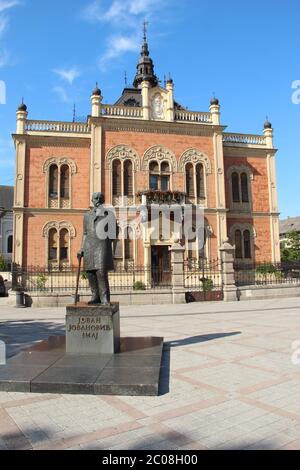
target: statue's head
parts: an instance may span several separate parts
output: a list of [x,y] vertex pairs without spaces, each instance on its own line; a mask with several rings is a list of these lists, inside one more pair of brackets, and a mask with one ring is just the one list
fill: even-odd
[[94,207],[98,207],[103,204],[104,204],[105,200],[103,193],[99,192],[97,192],[93,194],[92,198],[92,202]]

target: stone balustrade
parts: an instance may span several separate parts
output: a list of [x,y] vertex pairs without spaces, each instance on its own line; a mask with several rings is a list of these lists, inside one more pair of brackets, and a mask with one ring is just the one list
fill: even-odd
[[26,132],[46,132],[80,134],[90,134],[90,127],[87,123],[73,122],[46,121],[38,120],[28,120],[26,123]]
[[240,144],[252,146],[252,145],[265,146],[266,146],[266,140],[265,136],[248,134],[241,134],[225,133],[223,136],[223,141],[225,145]]
[[101,109],[101,113],[103,116],[120,118],[139,118],[137,119],[143,118],[143,109],[139,107],[120,106],[110,105],[106,105],[104,104]]
[[184,110],[176,110],[175,113],[175,121],[188,122],[200,123],[204,123],[211,124],[212,122],[212,117],[211,113],[207,112],[196,112]]

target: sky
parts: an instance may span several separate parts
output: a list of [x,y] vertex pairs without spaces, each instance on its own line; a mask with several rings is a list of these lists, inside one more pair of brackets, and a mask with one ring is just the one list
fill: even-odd
[[72,120],[75,102],[77,119],[85,119],[90,112],[90,96],[97,80],[105,103],[115,103],[125,85],[125,71],[129,86],[133,80],[142,39],[142,22],[148,20],[148,41],[156,72],[163,84],[165,75],[171,74],[175,84],[175,99],[193,111],[207,111],[213,93],[221,101],[221,123],[228,126],[226,131],[261,134],[267,114],[274,128],[275,146],[279,149],[276,158],[279,206],[282,218],[300,215],[300,198],[297,190],[300,172],[300,69],[299,65],[300,39],[300,0],[266,0],[262,1],[218,0],[0,0],[0,184],[14,185],[14,149],[11,136],[16,127],[15,112],[23,96],[29,112],[29,119]]

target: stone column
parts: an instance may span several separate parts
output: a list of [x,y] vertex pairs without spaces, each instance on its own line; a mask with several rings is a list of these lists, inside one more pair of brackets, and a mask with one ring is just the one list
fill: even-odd
[[92,117],[100,117],[101,115],[101,110],[102,100],[103,98],[101,94],[101,90],[100,90],[97,85],[95,89],[93,92],[91,97]]
[[173,244],[170,249],[171,255],[172,279],[172,283],[173,301],[174,304],[180,304],[185,303],[184,276],[184,255],[185,249],[177,240]]
[[150,84],[147,80],[143,81],[141,85],[142,89],[142,99],[143,115],[143,119],[145,120],[149,120],[150,118],[150,109],[149,94]]
[[222,262],[223,288],[224,294],[224,301],[237,301],[237,289],[235,284],[234,269],[234,261],[235,247],[230,244],[228,238],[223,244],[220,249],[220,253]]
[[166,88],[168,90],[167,105],[167,120],[172,122],[173,120],[174,122],[174,86],[173,81],[171,78],[167,81]]
[[23,228],[24,222],[25,184],[25,174],[26,152],[26,140],[25,136],[26,132],[26,125],[28,114],[26,105],[22,102],[16,113],[17,128],[14,136],[14,140],[16,152],[15,188],[14,195],[14,238],[13,261],[22,267],[23,261],[23,242],[24,232]]

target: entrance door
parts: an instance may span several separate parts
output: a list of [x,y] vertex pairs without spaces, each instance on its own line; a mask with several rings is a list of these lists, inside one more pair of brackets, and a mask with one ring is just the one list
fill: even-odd
[[153,285],[157,285],[166,286],[170,285],[171,281],[171,254],[169,250],[169,246],[151,246],[151,257],[152,277],[152,281]]

